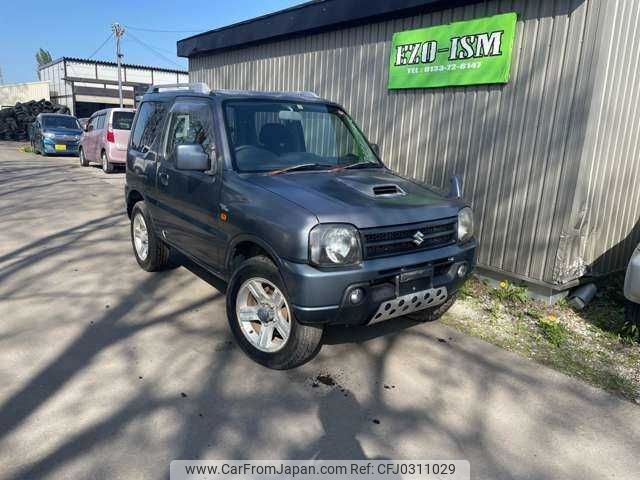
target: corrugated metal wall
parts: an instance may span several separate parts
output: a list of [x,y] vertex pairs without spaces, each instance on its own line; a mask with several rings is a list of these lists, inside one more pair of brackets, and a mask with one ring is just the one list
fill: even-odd
[[4,85],[0,85],[0,107],[6,107],[13,106],[18,102],[27,102],[31,100],[42,100],[40,99],[50,100],[49,82],[44,81],[42,82],[34,82]]
[[[272,90],[310,90],[344,105],[372,141],[380,143],[384,161],[396,171],[445,188],[452,173],[464,174],[464,195],[473,206],[479,226],[479,264],[551,284],[565,278],[555,273],[559,242],[572,200],[582,152],[591,96],[591,71],[601,2],[594,0],[483,1],[474,5],[223,52],[189,59],[190,81],[203,81],[213,88]],[[507,85],[391,91],[386,88],[390,41],[394,32],[512,11],[519,13],[511,80]]]
[[585,273],[602,274],[626,267],[633,250],[640,240],[640,144],[639,140],[640,68],[640,3],[636,0],[606,0],[606,13],[599,37],[599,55],[598,66],[594,79],[594,94],[592,100],[591,115],[587,126],[583,165],[578,178],[572,215],[561,237],[567,244],[567,258],[573,258],[576,266]]

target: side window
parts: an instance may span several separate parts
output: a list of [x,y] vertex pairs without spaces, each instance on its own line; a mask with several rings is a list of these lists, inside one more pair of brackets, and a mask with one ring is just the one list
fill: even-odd
[[139,109],[131,139],[131,148],[144,153],[153,149],[156,137],[160,133],[160,129],[165,109],[164,105],[159,102],[144,102]]
[[96,124],[97,116],[93,116],[89,121],[89,124],[90,130],[95,130],[96,128]]
[[174,105],[170,117],[169,125],[167,133],[165,154],[166,158],[171,158],[175,152],[177,146],[183,144],[200,144],[206,153],[210,153],[214,140],[213,120],[211,107],[208,102],[194,101],[189,102],[179,102]]

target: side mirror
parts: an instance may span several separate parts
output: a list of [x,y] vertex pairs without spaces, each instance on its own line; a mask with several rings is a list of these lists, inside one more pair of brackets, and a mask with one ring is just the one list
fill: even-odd
[[376,143],[375,143],[370,144],[370,145],[375,154],[379,157],[380,155],[380,148],[378,144]]
[[209,157],[200,144],[184,144],[182,145],[178,145],[176,149],[176,167],[178,170],[199,171],[203,172],[209,170],[211,164]]
[[448,197],[458,199],[462,198],[462,181],[459,175],[454,175],[451,179],[451,186],[450,191]]

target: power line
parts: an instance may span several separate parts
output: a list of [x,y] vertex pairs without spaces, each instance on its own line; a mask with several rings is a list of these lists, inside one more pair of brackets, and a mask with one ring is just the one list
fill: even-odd
[[128,32],[128,36],[139,44],[146,48],[157,55],[157,56],[170,63],[180,68],[184,68],[180,64],[170,59],[164,55],[154,47],[141,40],[130,32]]
[[207,30],[206,29],[196,30],[171,30],[153,29],[133,27],[128,25],[124,25],[127,29],[132,30],[148,32],[155,33],[199,33]]
[[107,43],[113,36],[113,32],[111,32],[107,38],[104,41],[88,58],[88,59],[92,59]]

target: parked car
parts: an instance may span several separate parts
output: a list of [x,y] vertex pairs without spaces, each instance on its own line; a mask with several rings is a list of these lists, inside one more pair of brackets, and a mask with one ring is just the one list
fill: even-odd
[[51,154],[77,154],[81,136],[82,130],[76,118],[70,115],[60,114],[42,113],[37,116],[30,130],[30,141],[32,149],[37,153],[45,156]]
[[272,93],[221,91],[209,93],[205,85],[194,85],[188,90],[164,90],[154,86],[143,98],[135,119],[127,156],[125,195],[134,255],[144,271],[156,271],[168,266],[170,250],[175,249],[209,272],[227,281],[226,304],[229,326],[242,349],[254,360],[272,369],[290,369],[310,359],[319,350],[324,326],[334,324],[361,325],[407,315],[425,322],[439,317],[453,304],[457,291],[474,267],[476,246],[472,211],[460,198],[460,185],[455,179],[449,199],[421,183],[396,175],[381,162],[375,145],[371,144],[341,106],[308,93]]
[[631,258],[626,273],[624,287],[624,295],[627,300],[627,304],[625,310],[626,318],[629,323],[637,325],[637,328],[640,328],[640,245],[638,245]]
[[131,127],[135,113],[135,109],[119,108],[111,108],[96,112],[91,116],[81,140],[79,155],[81,166],[87,166],[91,163],[101,163],[104,172],[110,173],[114,171],[114,164],[124,165],[126,161],[126,153]]

